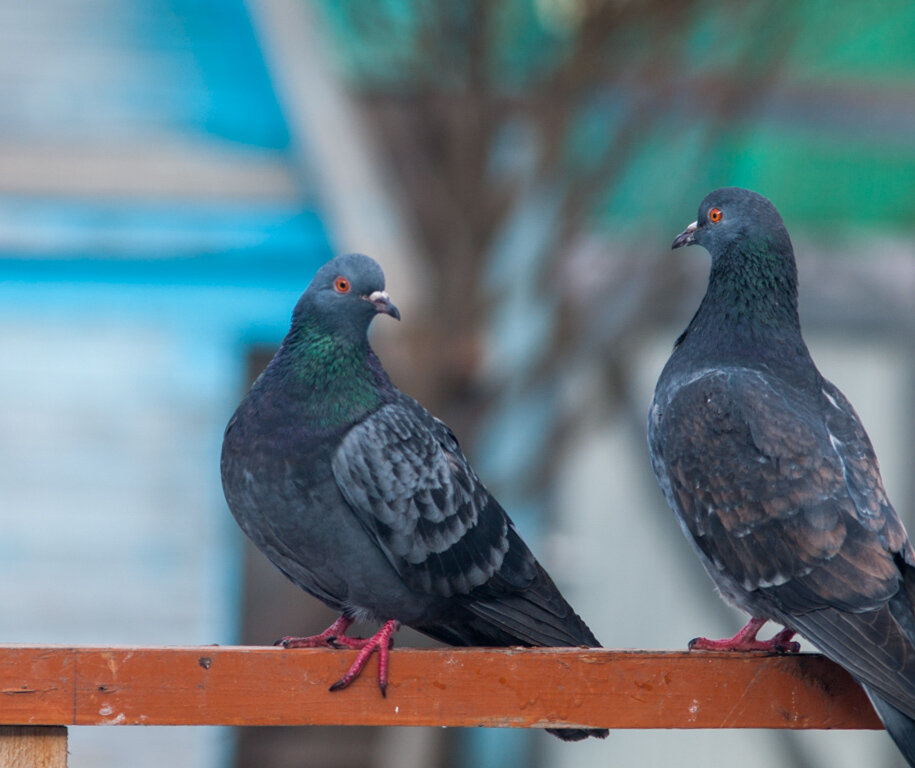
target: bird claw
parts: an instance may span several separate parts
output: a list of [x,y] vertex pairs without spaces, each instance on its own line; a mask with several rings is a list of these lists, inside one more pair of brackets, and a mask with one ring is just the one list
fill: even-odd
[[339,649],[362,650],[371,639],[370,637],[369,639],[358,637],[354,637],[340,636],[333,639],[334,647]]
[[345,637],[345,631],[352,624],[353,620],[341,615],[331,626],[319,634],[306,637],[285,636],[273,644],[285,648],[340,648],[341,639]]
[[[342,678],[338,680],[329,687],[329,691],[332,692],[346,688],[354,681],[361,671],[360,669],[354,674],[352,674],[352,667]],[[387,680],[379,679],[378,685],[383,698],[386,698],[387,684]]]
[[716,640],[703,637],[698,637],[691,640],[688,645],[689,650],[697,650],[727,652],[761,652],[794,653],[800,651],[800,643],[794,641],[786,642],[779,641],[775,638],[767,641],[753,640],[736,641],[732,638]]
[[757,634],[765,622],[765,619],[753,618],[743,628],[732,637],[715,640],[703,637],[694,638],[687,643],[689,650],[700,650],[724,652],[730,651],[739,652],[759,651],[773,653],[792,653],[800,651],[800,643],[791,640],[795,632],[785,627],[768,641],[757,640]]
[[[364,648],[369,644],[378,644],[378,634],[368,638],[362,638],[356,637],[352,638],[344,636],[332,639],[335,648],[345,648],[353,650],[360,650]],[[394,640],[393,636],[389,636],[387,642],[387,648],[390,649],[394,647]]]
[[283,637],[274,644],[286,648],[324,647],[328,648],[358,650],[357,657],[346,673],[330,687],[329,691],[336,691],[347,687],[359,676],[372,654],[377,650],[379,655],[379,672],[378,681],[382,696],[386,698],[387,682],[388,654],[394,643],[393,636],[400,624],[394,619],[389,620],[370,638],[350,638],[345,635],[346,629],[352,624],[352,620],[342,616],[321,634],[308,637]]
[[359,653],[353,663],[344,675],[329,687],[329,691],[336,691],[348,687],[361,673],[373,653],[377,650],[379,659],[378,683],[381,694],[385,699],[388,684],[387,675],[389,651],[393,645],[392,636],[399,626],[397,620],[388,620],[376,634],[369,638],[338,638],[338,642],[345,640],[348,648],[359,649]]

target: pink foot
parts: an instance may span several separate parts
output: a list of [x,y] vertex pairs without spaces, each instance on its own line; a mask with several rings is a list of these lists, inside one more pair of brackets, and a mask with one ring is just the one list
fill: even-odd
[[377,633],[368,639],[344,638],[337,638],[337,642],[354,649],[360,649],[359,653],[347,672],[336,682],[330,687],[330,691],[340,690],[350,685],[360,674],[374,651],[378,651],[379,660],[378,683],[383,697],[386,697],[389,650],[393,642],[393,635],[399,627],[399,622],[392,619],[387,621]]
[[337,648],[346,645],[346,641],[353,642],[344,635],[346,631],[353,621],[345,616],[340,616],[332,625],[318,635],[302,637],[285,636],[273,644],[287,648],[313,648],[322,647]]
[[730,651],[760,651],[786,653],[800,651],[800,643],[790,640],[796,633],[786,627],[766,642],[757,640],[757,634],[768,619],[755,617],[750,619],[746,625],[731,638],[715,640],[702,637],[695,638],[688,643],[689,650]]

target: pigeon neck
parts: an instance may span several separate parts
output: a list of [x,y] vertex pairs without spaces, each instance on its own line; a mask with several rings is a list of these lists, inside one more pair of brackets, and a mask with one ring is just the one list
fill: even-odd
[[707,292],[696,314],[677,344],[706,350],[717,358],[745,364],[762,363],[775,366],[781,361],[796,360],[798,355],[810,357],[801,336],[797,305],[797,272],[792,251],[762,246],[755,249],[745,245],[740,249],[735,248],[713,258]]
[[311,322],[306,321],[293,327],[285,339],[276,360],[277,372],[284,380],[284,390],[305,413],[305,418],[319,428],[331,428],[357,421],[380,406],[385,396],[393,391],[392,385],[370,345],[364,332],[358,335],[339,331],[328,331]]

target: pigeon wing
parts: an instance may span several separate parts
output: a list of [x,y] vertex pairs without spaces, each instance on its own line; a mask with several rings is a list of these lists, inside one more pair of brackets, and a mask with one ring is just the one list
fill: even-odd
[[653,430],[655,457],[683,523],[712,566],[751,593],[759,590],[789,614],[830,606],[841,611],[862,612],[883,604],[900,589],[899,558],[911,559],[911,549],[900,522],[886,498],[871,445],[849,405],[833,387],[828,392],[836,405],[826,417],[801,398],[792,398],[790,389],[777,389],[765,375],[743,369],[717,371],[696,378],[676,391]]
[[332,471],[345,499],[405,582],[413,589],[446,597],[467,593],[490,580],[496,572],[523,585],[534,577],[535,561],[528,551],[510,570],[505,558],[510,546],[511,523],[502,508],[488,492],[470,466],[450,428],[413,402],[402,399],[383,407],[350,430],[333,456]]

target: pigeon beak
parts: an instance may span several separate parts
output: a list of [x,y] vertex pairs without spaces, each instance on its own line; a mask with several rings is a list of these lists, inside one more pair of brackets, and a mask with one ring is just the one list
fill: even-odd
[[677,236],[673,242],[671,248],[675,249],[693,244],[696,241],[694,235],[699,224],[695,221],[686,227],[686,229]]
[[376,291],[362,298],[364,298],[371,303],[377,313],[382,313],[390,315],[397,320],[402,319],[399,310],[393,305],[387,292],[383,291]]

